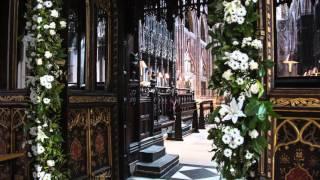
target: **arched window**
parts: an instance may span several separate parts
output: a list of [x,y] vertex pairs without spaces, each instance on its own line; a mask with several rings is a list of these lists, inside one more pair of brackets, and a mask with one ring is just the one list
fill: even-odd
[[206,32],[204,24],[203,19],[199,20],[201,21],[201,32],[200,30],[201,34],[201,40],[205,41],[206,43]]
[[184,16],[185,23],[184,24],[187,29],[191,32],[194,32],[193,27],[193,20],[191,12],[189,12],[189,11],[185,13],[185,18]]

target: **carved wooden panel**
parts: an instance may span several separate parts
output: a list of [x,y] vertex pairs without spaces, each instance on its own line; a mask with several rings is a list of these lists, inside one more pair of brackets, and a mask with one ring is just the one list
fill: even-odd
[[68,138],[67,136],[68,152],[70,157],[68,163],[69,168],[70,166],[71,175],[72,177],[76,177],[87,176],[88,172],[87,163],[88,159],[87,158],[87,132],[88,128],[87,121],[89,117],[89,110],[87,109],[71,109],[68,114]]
[[[26,122],[26,118],[25,109],[23,108],[4,107],[4,108],[0,107],[0,154],[5,155],[12,153],[25,152],[25,147],[23,147],[23,143],[24,143],[26,139],[26,135],[24,132],[24,126]],[[13,176],[15,179],[24,180],[28,179],[28,158],[25,156],[15,160],[11,162],[4,162],[0,163],[0,179],[7,180],[11,179]]]
[[274,138],[274,163],[273,167],[274,175],[274,179],[281,180],[288,180],[294,176],[298,179],[320,179],[320,156],[319,158],[320,150],[320,119],[314,118],[282,118],[277,120],[276,120],[274,128],[275,137]]
[[105,173],[110,174],[112,163],[111,129],[110,122],[111,124],[111,113],[109,107],[85,107],[83,108],[74,108],[69,110],[68,117],[68,150],[70,157],[68,163],[71,173],[72,178],[86,178],[91,179],[96,176],[98,176]]

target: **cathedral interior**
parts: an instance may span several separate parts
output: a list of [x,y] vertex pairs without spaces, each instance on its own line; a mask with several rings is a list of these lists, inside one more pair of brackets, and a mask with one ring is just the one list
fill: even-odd
[[[210,162],[212,157],[207,157],[209,164],[204,165],[185,164],[183,157],[179,152],[188,151],[187,156],[200,157],[201,152],[182,145],[169,145],[173,142],[187,143],[191,141],[194,147],[211,146],[206,139],[209,116],[223,100],[216,92],[209,88],[214,69],[215,53],[206,47],[212,40],[209,34],[213,25],[209,23],[208,0],[62,0],[61,14],[67,22],[66,29],[58,33],[64,39],[61,43],[65,56],[63,66],[65,73],[64,88],[59,98],[63,100],[60,125],[63,138],[62,149],[67,155],[65,160],[70,179],[82,180],[169,179],[174,180],[173,175],[185,171],[199,170],[185,179],[220,179]],[[283,180],[320,180],[320,0],[259,0],[257,11],[260,15],[257,25],[263,45],[263,59],[272,59],[275,64],[274,68],[269,70],[263,82],[266,92],[262,97],[272,102],[279,117],[269,119],[272,128],[264,135],[268,139],[267,146],[258,163],[256,172],[258,179]],[[27,55],[27,38],[25,34],[26,21],[24,17],[26,12],[26,3],[34,0],[2,0],[0,9],[0,180],[22,180],[37,179],[32,176],[31,164],[25,143],[29,136],[25,129],[29,119],[26,110],[30,104],[30,93],[26,86],[30,72]]]

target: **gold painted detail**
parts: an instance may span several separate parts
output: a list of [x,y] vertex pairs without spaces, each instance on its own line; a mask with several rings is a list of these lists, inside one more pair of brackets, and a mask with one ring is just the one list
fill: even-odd
[[[320,148],[320,142],[317,137],[316,135],[320,132],[320,119],[302,118],[301,119],[297,118],[287,118],[282,121],[275,129],[274,148],[275,146],[274,154],[280,147],[284,147],[287,148],[291,144],[295,144],[299,142],[300,142],[314,148]],[[299,154],[297,154],[297,158],[299,158]]]
[[69,98],[69,102],[72,103],[102,103],[109,102],[113,103],[117,102],[117,97],[111,96],[70,96]]
[[271,98],[270,100],[275,106],[282,107],[320,107],[320,99],[316,98]]
[[20,96],[0,96],[0,102],[23,102],[28,101],[28,97],[27,96],[23,96],[19,95]]

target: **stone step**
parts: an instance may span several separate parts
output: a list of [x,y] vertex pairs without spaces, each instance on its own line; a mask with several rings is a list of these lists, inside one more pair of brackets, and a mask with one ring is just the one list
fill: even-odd
[[139,162],[136,164],[136,168],[135,175],[138,176],[152,178],[163,178],[167,174],[176,168],[179,164],[179,157],[180,156],[176,155],[167,154],[165,155],[159,159],[153,162],[146,163],[144,162]]
[[166,147],[157,145],[153,145],[149,147],[140,151],[140,161],[143,162],[152,162],[157,160],[166,154],[165,149],[165,148]]

